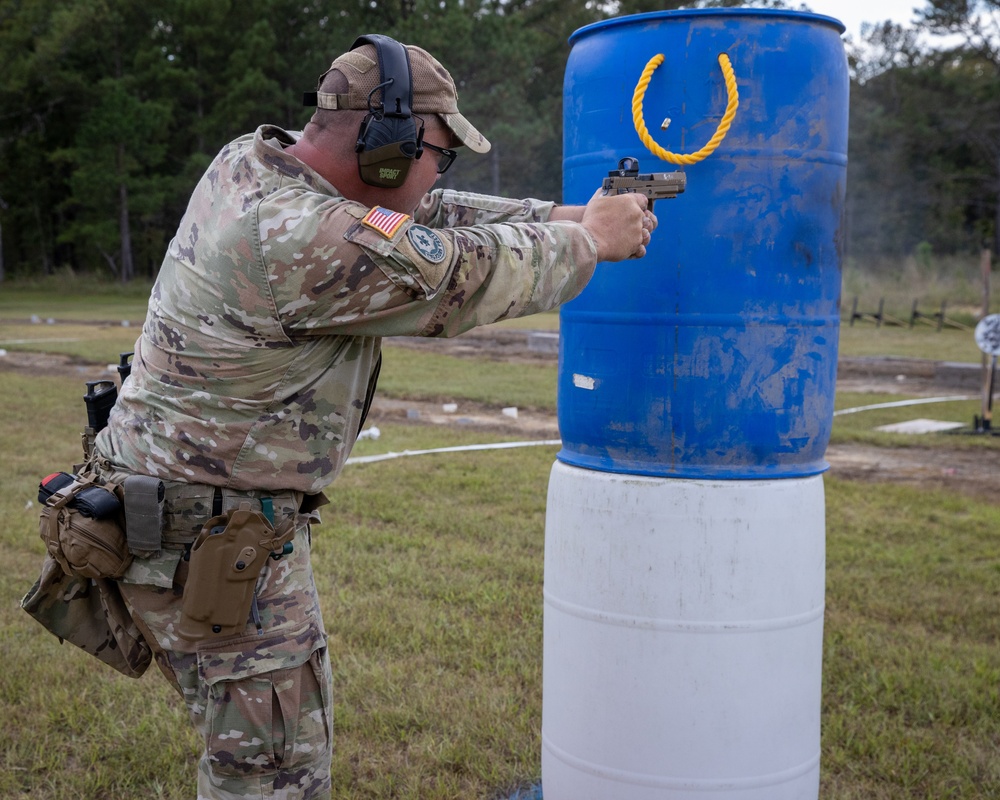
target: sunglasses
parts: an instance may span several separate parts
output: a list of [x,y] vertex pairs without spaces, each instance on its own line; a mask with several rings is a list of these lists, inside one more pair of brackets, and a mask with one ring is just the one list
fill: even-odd
[[444,174],[454,162],[458,154],[456,150],[449,149],[436,146],[424,141],[421,146],[438,154],[439,158],[437,169],[437,174]]

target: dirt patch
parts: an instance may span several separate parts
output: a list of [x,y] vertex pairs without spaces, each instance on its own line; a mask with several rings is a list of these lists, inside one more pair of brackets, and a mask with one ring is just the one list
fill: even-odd
[[445,410],[444,404],[428,402],[383,398],[376,395],[365,427],[377,425],[382,421],[400,422],[414,424],[451,426],[486,432],[496,432],[522,437],[527,440],[560,438],[555,415],[520,409],[510,409],[504,414],[504,409],[466,401],[458,402],[455,410]]
[[80,358],[58,354],[34,352],[8,351],[0,359],[0,370],[35,376],[81,377],[85,380],[97,380],[103,378],[106,369],[108,378],[113,375],[112,371],[107,369],[107,365],[90,362]]
[[441,339],[418,337],[395,337],[383,340],[386,346],[427,351],[462,358],[473,358],[516,363],[555,363],[558,355],[558,336],[555,332],[518,330],[487,326],[470,331],[458,337]]
[[[950,448],[945,446],[889,448],[858,444],[839,444],[828,447],[825,457],[830,466],[829,474],[840,479],[887,483],[895,483],[944,489],[1000,504],[1000,448]],[[558,425],[555,416],[520,410],[516,419],[503,416],[500,409],[469,403],[460,404],[456,412],[445,412],[439,403],[382,399],[373,404],[369,425],[376,425],[389,420],[406,424],[456,426],[486,434],[501,433],[529,440],[559,439]]]
[[[830,474],[843,479],[896,483],[941,488],[1000,504],[1000,449],[949,447],[937,443],[934,448],[921,446],[887,448],[852,444],[831,446],[825,455],[831,466]],[[528,440],[559,439],[556,415],[523,409],[514,410],[462,401],[453,410],[437,403],[376,397],[369,418],[368,426],[391,421],[407,424],[457,427],[489,434],[499,433]],[[518,363],[556,363],[557,339],[547,333],[487,328],[473,331],[455,339],[387,339],[386,346],[425,350],[458,357],[486,359]],[[977,394],[966,373],[960,371],[949,381],[949,371],[913,359],[881,365],[868,358],[859,369],[848,362],[838,382],[838,388],[851,392],[927,396],[942,394]],[[64,375],[93,380],[107,369],[106,365],[88,364],[79,359],[55,354],[11,352],[0,358],[0,369],[35,375]]]
[[1000,505],[1000,450],[993,448],[972,448],[922,447],[888,448],[851,444],[830,446],[826,453],[831,475],[841,479],[886,483],[894,483],[942,489],[970,496]]

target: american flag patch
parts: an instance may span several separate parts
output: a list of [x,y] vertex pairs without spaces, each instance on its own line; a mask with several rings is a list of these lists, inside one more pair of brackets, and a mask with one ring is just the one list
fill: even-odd
[[362,220],[363,224],[377,231],[389,240],[409,218],[408,215],[380,207],[373,207]]

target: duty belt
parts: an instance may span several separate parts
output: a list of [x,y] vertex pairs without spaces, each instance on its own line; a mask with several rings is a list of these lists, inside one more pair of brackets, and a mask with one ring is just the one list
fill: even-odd
[[294,490],[275,491],[255,490],[237,490],[209,485],[165,480],[121,470],[105,459],[96,459],[89,466],[106,480],[120,486],[125,500],[126,528],[130,551],[137,555],[147,555],[160,549],[185,549],[195,540],[205,523],[211,518],[249,504],[249,510],[261,512],[276,526],[301,515],[303,524],[320,522],[320,517],[316,510],[329,501],[323,493],[308,494]]
[[193,484],[164,481],[163,520],[163,545],[169,549],[190,544],[196,537],[207,520],[250,502],[250,510],[261,512],[272,518],[273,524],[278,525],[284,520],[302,513],[304,493],[297,491],[270,492],[257,490],[241,491],[201,484]]

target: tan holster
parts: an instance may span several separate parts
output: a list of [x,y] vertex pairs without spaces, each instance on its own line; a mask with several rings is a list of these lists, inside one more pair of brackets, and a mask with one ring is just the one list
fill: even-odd
[[280,557],[284,547],[295,535],[294,519],[289,519],[278,532],[264,515],[246,506],[210,519],[205,523],[190,550],[190,565],[184,588],[181,620],[178,631],[181,636],[191,640],[239,635],[246,627],[258,580],[269,556]]

